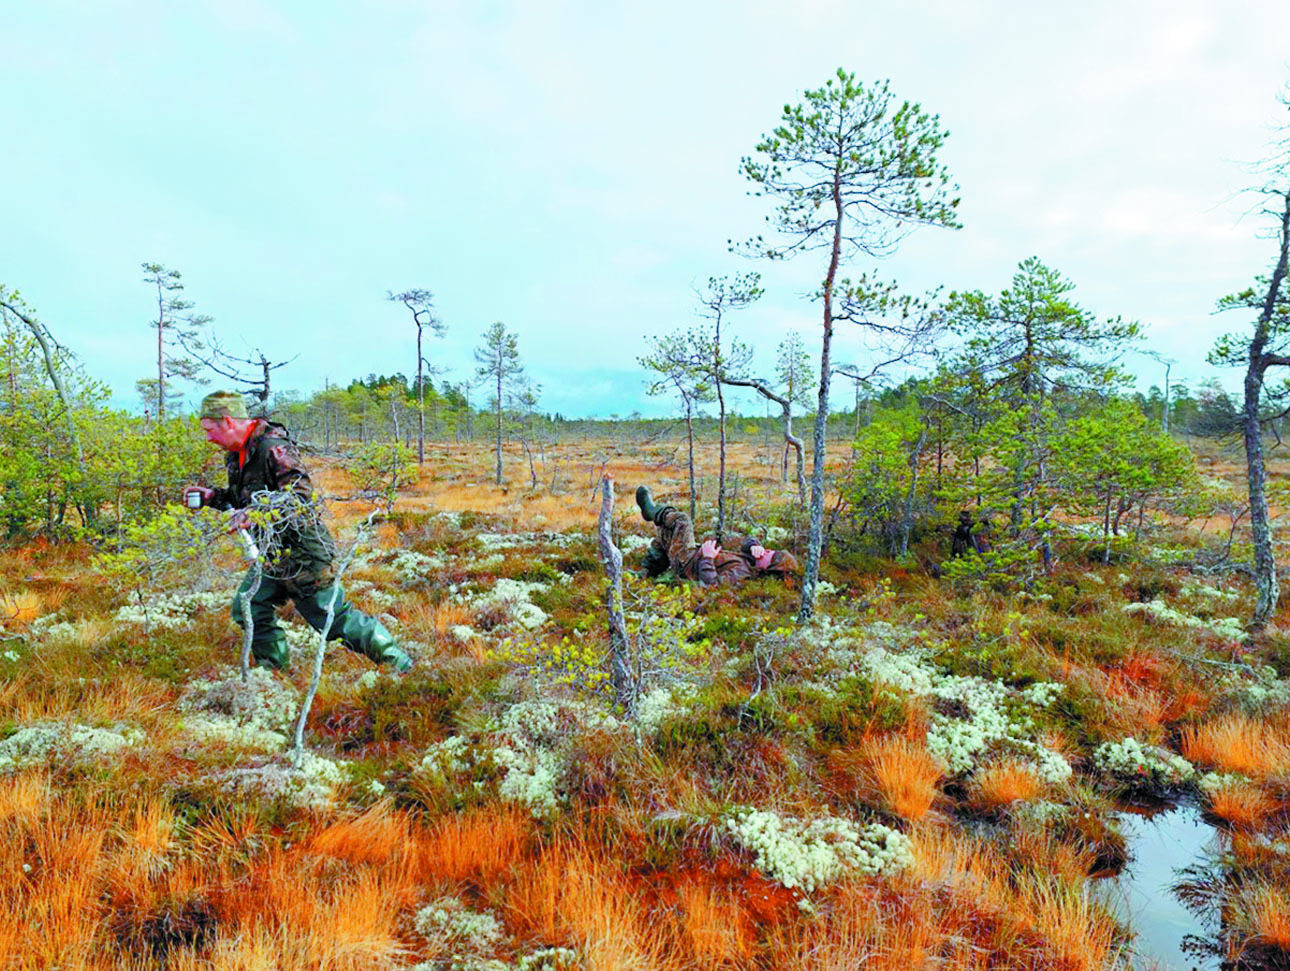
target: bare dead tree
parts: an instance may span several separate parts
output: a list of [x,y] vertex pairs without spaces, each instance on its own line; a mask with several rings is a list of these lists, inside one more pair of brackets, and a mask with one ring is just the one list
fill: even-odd
[[651,353],[637,358],[641,366],[660,375],[647,386],[647,395],[654,396],[673,390],[681,399],[684,410],[687,435],[689,510],[692,523],[697,520],[696,504],[697,496],[694,455],[695,448],[694,417],[698,405],[716,397],[703,369],[695,363],[699,356],[696,352],[697,333],[692,330],[686,334],[678,332],[661,337],[647,337]]
[[189,335],[180,335],[179,339],[186,352],[191,355],[203,366],[214,373],[235,382],[243,393],[254,396],[259,403],[259,412],[262,417],[268,413],[268,401],[271,391],[271,372],[295,361],[299,354],[283,361],[274,362],[269,360],[259,347],[252,348],[245,357],[233,353],[221,344],[212,331],[205,339]]
[[[1254,572],[1257,597],[1250,627],[1251,635],[1261,635],[1276,608],[1280,594],[1267,495],[1267,476],[1263,444],[1265,381],[1268,370],[1290,366],[1290,287],[1285,284],[1290,268],[1290,125],[1282,128],[1271,156],[1263,164],[1267,178],[1256,191],[1262,200],[1255,208],[1271,225],[1264,231],[1276,244],[1269,271],[1257,277],[1253,285],[1219,300],[1217,310],[1243,310],[1255,314],[1251,333],[1226,335],[1220,338],[1207,359],[1214,364],[1244,367],[1244,404],[1241,421],[1246,457],[1251,537],[1254,549]],[[1282,104],[1290,108],[1290,88],[1281,97]]]
[[629,640],[623,606],[622,577],[623,554],[614,544],[612,538],[612,521],[614,500],[613,475],[605,471],[601,479],[601,507],[598,518],[598,534],[599,550],[609,582],[605,595],[609,629],[611,678],[615,693],[615,699],[630,716],[634,711],[636,691],[631,669]]
[[45,374],[49,374],[49,383],[53,385],[67,419],[67,435],[76,451],[76,467],[85,478],[85,454],[81,451],[80,432],[76,432],[76,419],[67,396],[67,387],[58,371],[57,353],[61,352],[65,355],[70,352],[55,340],[48,328],[33,316],[18,309],[17,304],[22,302],[17,295],[0,287],[0,306],[23,322],[36,340],[45,359]]
[[700,315],[711,322],[712,330],[701,337],[701,350],[692,364],[715,391],[718,407],[719,439],[719,459],[717,509],[715,536],[719,543],[723,538],[726,514],[726,462],[727,458],[726,409],[721,387],[728,375],[742,373],[751,359],[751,348],[734,339],[728,347],[723,345],[722,328],[725,317],[731,311],[747,308],[763,294],[759,272],[736,274],[733,279],[726,277],[710,278],[704,290],[695,289]]
[[753,388],[766,399],[780,405],[783,416],[783,434],[785,442],[785,451],[791,448],[796,452],[797,482],[799,505],[804,506],[806,501],[806,488],[804,470],[804,447],[802,441],[792,433],[791,412],[792,401],[787,397],[773,390],[764,379],[753,377],[727,377],[723,378],[723,383],[732,386]]
[[336,604],[341,590],[341,580],[359,548],[379,517],[379,510],[373,510],[358,527],[354,538],[338,564],[323,626],[319,631],[310,683],[296,720],[292,755],[298,762],[304,750],[303,739],[305,725],[320,682],[328,637],[334,621]]

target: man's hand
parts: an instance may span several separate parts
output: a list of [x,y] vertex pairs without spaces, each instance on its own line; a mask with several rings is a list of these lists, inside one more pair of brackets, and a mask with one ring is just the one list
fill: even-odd
[[707,539],[701,546],[699,552],[702,557],[708,559],[714,559],[721,549],[715,539]]
[[238,509],[231,512],[227,532],[232,533],[241,530],[247,529],[250,525],[250,519],[245,509]]
[[750,545],[749,552],[753,559],[759,559],[765,555],[766,551],[764,547],[758,544]]
[[188,494],[192,492],[196,492],[200,494],[202,498],[202,506],[208,506],[213,502],[215,494],[215,490],[210,487],[189,484],[183,488],[182,492],[186,505],[188,501]]

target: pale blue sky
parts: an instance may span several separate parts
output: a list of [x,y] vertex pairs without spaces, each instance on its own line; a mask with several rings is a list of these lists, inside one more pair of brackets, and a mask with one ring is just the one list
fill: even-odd
[[[819,311],[800,296],[823,274],[817,258],[761,267],[727,253],[725,240],[758,232],[765,204],[748,196],[737,165],[790,102],[843,66],[937,112],[951,133],[943,156],[961,187],[963,231],[919,230],[880,271],[911,285],[998,290],[1032,253],[1075,280],[1077,299],[1095,312],[1144,320],[1151,346],[1180,360],[1174,376],[1195,382],[1212,373],[1202,358],[1216,332],[1244,322],[1210,317],[1214,299],[1266,269],[1272,251],[1232,194],[1250,180],[1240,163],[1262,155],[1271,126],[1286,117],[1274,99],[1290,76],[1290,4],[1244,0],[1205,2],[769,2],[376,2],[0,0],[6,56],[0,63],[4,151],[0,153],[0,282],[19,289],[61,339],[130,406],[135,379],[151,373],[151,299],[138,264],[155,260],[180,270],[198,309],[214,316],[225,343],[259,345],[274,359],[302,352],[279,380],[302,391],[370,372],[414,371],[414,332],[386,290],[431,288],[449,335],[429,348],[454,379],[468,375],[480,333],[495,319],[513,328],[547,410],[568,414],[665,413],[667,404],[646,400],[635,361],[646,335],[693,323],[693,285],[712,275],[761,268],[768,296],[734,323],[767,368],[784,329],[798,327],[815,346]],[[839,330],[837,358],[862,355],[853,335]]]

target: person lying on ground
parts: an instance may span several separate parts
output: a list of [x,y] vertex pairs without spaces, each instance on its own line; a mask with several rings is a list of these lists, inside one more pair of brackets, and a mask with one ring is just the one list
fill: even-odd
[[695,581],[704,585],[733,585],[741,583],[753,575],[752,563],[742,554],[724,551],[712,538],[697,546],[690,517],[673,506],[654,504],[648,487],[642,486],[636,490],[636,499],[643,519],[656,525],[658,531],[646,555],[644,566],[646,575],[652,577],[660,576],[670,568],[677,578]]

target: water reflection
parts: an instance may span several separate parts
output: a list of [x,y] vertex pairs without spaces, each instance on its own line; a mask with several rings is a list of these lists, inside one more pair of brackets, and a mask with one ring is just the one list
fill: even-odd
[[1119,819],[1130,859],[1118,875],[1103,882],[1103,890],[1134,933],[1135,967],[1208,971],[1218,971],[1222,966],[1215,948],[1203,937],[1204,927],[1174,891],[1189,869],[1207,864],[1220,849],[1222,838],[1202,817],[1199,809],[1189,806],[1167,806],[1153,812],[1137,809],[1121,812]]

